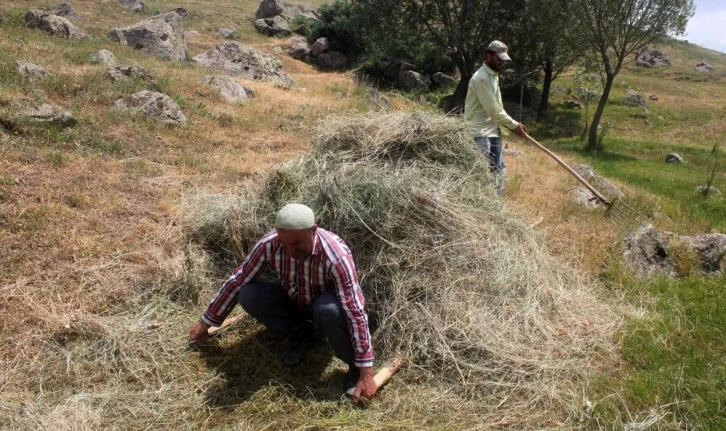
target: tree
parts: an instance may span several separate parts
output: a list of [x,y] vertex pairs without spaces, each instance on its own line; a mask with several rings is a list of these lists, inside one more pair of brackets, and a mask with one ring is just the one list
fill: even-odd
[[469,81],[476,70],[476,64],[483,58],[485,45],[494,38],[506,39],[506,35],[511,34],[512,28],[522,22],[520,17],[524,12],[524,0],[435,0],[431,1],[405,0],[394,1],[386,0],[358,0],[353,3],[360,6],[370,15],[377,18],[376,26],[368,29],[369,35],[394,41],[403,39],[416,41],[421,44],[430,43],[443,52],[448,52],[460,75],[460,80],[446,107],[447,111],[454,112],[459,111],[463,105],[466,95]]
[[576,0],[572,10],[576,17],[584,39],[598,57],[599,66],[604,77],[603,91],[589,128],[587,149],[595,149],[598,145],[597,132],[614,80],[628,57],[655,40],[673,34],[682,36],[689,18],[693,16],[695,8],[692,0]]

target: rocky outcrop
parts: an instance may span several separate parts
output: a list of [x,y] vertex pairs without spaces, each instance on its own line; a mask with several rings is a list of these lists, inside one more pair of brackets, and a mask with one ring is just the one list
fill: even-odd
[[291,45],[287,52],[289,56],[298,60],[303,60],[307,59],[311,52],[311,47],[309,41],[304,37],[293,37],[291,40]]
[[618,188],[610,183],[600,176],[588,165],[578,165],[573,167],[573,170],[578,173],[581,177],[599,191],[604,194],[614,198],[623,199],[625,196]]
[[292,85],[295,81],[282,71],[282,63],[274,56],[236,42],[229,41],[221,44],[206,53],[195,56],[192,60],[200,67],[220,69],[233,75],[243,77],[247,79],[272,82],[287,86]]
[[80,39],[85,37],[84,33],[70,22],[67,18],[49,13],[36,9],[30,9],[25,16],[25,23],[28,28],[36,28],[44,31],[52,35],[58,36],[67,39]]
[[180,15],[175,12],[169,12],[127,27],[111,29],[109,36],[112,40],[117,41],[124,45],[147,52],[161,59],[176,62],[182,62],[186,60],[186,44]]
[[73,7],[70,3],[62,3],[57,5],[54,11],[55,15],[67,18],[71,20],[79,20],[80,16],[76,12]]
[[280,16],[273,16],[275,17],[258,19],[254,21],[254,28],[260,33],[267,36],[284,37],[290,36],[292,32],[286,20]]
[[25,119],[31,122],[54,124],[63,127],[69,127],[75,125],[77,121],[71,113],[58,106],[50,104],[45,103],[41,104],[31,104],[23,107],[16,112],[16,116],[20,118]]
[[664,54],[660,51],[656,49],[651,50],[645,47],[638,51],[636,58],[636,65],[644,67],[663,67],[671,65],[670,58]]
[[187,120],[177,103],[167,95],[161,93],[144,90],[121,99],[115,100],[114,105],[117,109],[130,111],[141,114],[149,118],[155,119],[158,123],[176,126],[184,126]]
[[399,74],[398,81],[398,85],[403,91],[410,92],[424,91],[428,90],[430,83],[428,77],[412,70],[402,70]]
[[20,61],[15,62],[17,72],[22,76],[27,76],[31,81],[36,82],[41,80],[51,75],[47,70],[41,67],[34,64]]

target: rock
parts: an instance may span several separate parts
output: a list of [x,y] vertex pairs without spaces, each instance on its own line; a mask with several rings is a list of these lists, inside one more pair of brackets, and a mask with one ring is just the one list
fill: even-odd
[[37,28],[50,34],[73,40],[76,39],[81,39],[86,36],[80,29],[75,26],[66,18],[52,14],[47,13],[37,9],[30,9],[25,16],[25,23],[28,28]]
[[563,107],[569,109],[582,109],[583,107],[582,103],[576,100],[565,100],[561,102]]
[[280,16],[275,16],[273,17],[254,20],[254,27],[258,32],[267,36],[282,37],[290,36],[292,33],[286,20]]
[[323,69],[328,70],[337,70],[345,68],[347,63],[347,59],[343,53],[338,51],[329,51],[321,54],[317,57],[317,61],[319,66]]
[[721,272],[721,263],[723,258],[726,253],[726,234],[718,233],[705,234],[694,236],[678,236],[677,239],[680,244],[686,247],[700,265],[702,270],[707,273],[714,273]]
[[310,54],[311,50],[309,41],[304,37],[293,37],[291,40],[291,45],[287,52],[290,57],[300,60],[306,60]]
[[702,194],[712,196],[722,196],[722,194],[720,190],[716,187],[712,185],[711,186],[705,185],[700,185],[696,187],[696,191]]
[[115,55],[112,52],[108,50],[103,49],[93,54],[90,57],[90,63],[95,64],[100,64],[114,67],[116,63]]
[[591,167],[587,165],[578,165],[572,168],[576,172],[596,189],[602,193],[616,198],[623,199],[625,196],[617,187],[611,184],[595,173]]
[[31,104],[20,109],[16,114],[18,117],[26,119],[33,122],[56,124],[62,127],[69,127],[76,124],[76,120],[73,115],[59,106],[48,104]]
[[247,93],[243,87],[227,76],[206,76],[202,78],[202,82],[211,86],[216,89],[223,98],[230,103],[244,103],[247,99]]
[[147,81],[152,81],[155,77],[144,68],[139,66],[116,66],[107,69],[104,75],[105,78],[111,80],[112,82],[116,82],[120,80],[130,79],[137,79]]
[[192,60],[201,67],[221,69],[233,75],[255,80],[274,82],[284,86],[291,86],[295,81],[282,71],[282,63],[274,56],[246,46],[238,42],[229,41],[221,44],[206,53],[195,56]]
[[657,49],[651,50],[644,46],[636,55],[636,65],[644,67],[663,67],[671,65],[670,58]]
[[294,5],[288,5],[290,6],[285,6],[280,14],[287,22],[291,24],[296,21],[300,22],[303,21],[309,23],[319,20],[319,16],[317,12],[313,9],[308,8],[304,6]]
[[235,38],[238,34],[236,30],[229,28],[222,28],[218,30],[217,34],[221,37],[226,39],[230,39]]
[[188,16],[188,12],[185,8],[181,7],[178,7],[173,9],[169,12],[174,13],[175,13],[182,19]]
[[115,100],[114,105],[117,109],[130,111],[141,114],[149,118],[154,119],[160,123],[176,126],[185,126],[187,119],[175,101],[165,94],[144,90],[121,99]]
[[685,161],[681,155],[675,153],[671,153],[666,156],[665,162],[668,163],[684,163]]
[[710,72],[714,70],[714,68],[710,65],[707,63],[704,62],[700,63],[695,66],[695,70],[699,72]]
[[257,11],[255,15],[257,19],[264,18],[268,18],[279,15],[282,13],[285,7],[283,0],[263,0],[260,4]]
[[645,107],[646,105],[645,98],[644,100],[643,96],[632,90],[628,90],[627,95],[623,100],[623,105],[633,107]]
[[449,88],[458,86],[458,82],[455,78],[440,72],[436,72],[431,76],[431,80],[433,84],[434,84],[439,88]]
[[412,70],[402,70],[399,74],[398,81],[398,85],[402,90],[407,92],[424,91],[428,90],[430,84],[430,80],[426,76]]
[[80,16],[76,12],[70,3],[62,3],[57,5],[54,11],[55,15],[63,17],[74,20],[79,20]]
[[47,70],[41,67],[31,63],[16,61],[15,63],[17,72],[22,76],[28,76],[32,82],[36,82],[41,80],[51,75]]
[[327,52],[330,47],[330,43],[328,39],[323,37],[324,38],[318,38],[313,44],[311,48],[311,52],[310,52],[312,56],[317,58],[321,54]]
[[127,27],[112,29],[109,33],[110,38],[123,44],[149,53],[160,59],[176,62],[186,62],[186,45],[181,19],[177,13],[169,12]]
[[669,252],[667,244],[667,237],[659,232],[650,224],[645,224],[640,226],[626,237],[623,242],[624,251],[623,256],[626,262],[637,276],[648,277],[654,275],[660,275],[675,276],[676,274],[674,262]]
[[576,187],[573,191],[573,198],[576,203],[581,206],[587,208],[591,209],[599,207],[600,203],[590,190],[584,187]]

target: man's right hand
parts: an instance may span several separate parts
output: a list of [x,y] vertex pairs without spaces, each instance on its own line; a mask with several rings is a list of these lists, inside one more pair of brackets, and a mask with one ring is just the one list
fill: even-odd
[[518,136],[522,137],[526,137],[527,132],[527,128],[526,127],[523,123],[519,123],[519,124],[516,128],[511,131]]
[[199,342],[205,340],[208,336],[208,329],[211,327],[208,324],[201,320],[200,319],[191,329],[189,335],[190,341],[194,343]]

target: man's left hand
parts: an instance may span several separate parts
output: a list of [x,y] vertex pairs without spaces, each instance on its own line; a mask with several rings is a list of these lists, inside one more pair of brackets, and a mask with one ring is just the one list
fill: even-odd
[[364,368],[360,368],[360,376],[353,394],[352,399],[355,404],[363,405],[372,399],[375,395],[377,391],[377,386],[373,378],[373,374],[372,367],[368,367]]

